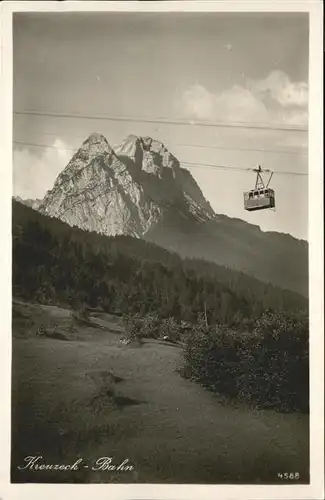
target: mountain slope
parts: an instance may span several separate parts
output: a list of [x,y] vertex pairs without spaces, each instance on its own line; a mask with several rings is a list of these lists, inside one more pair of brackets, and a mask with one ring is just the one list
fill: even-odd
[[113,150],[103,135],[91,134],[58,177],[52,189],[47,192],[39,208],[40,212],[86,230],[108,235],[123,234],[145,239],[177,252],[182,256],[201,258],[250,274],[261,280],[298,292],[304,296],[308,295],[308,244],[285,234],[264,232],[258,227],[237,219],[215,214],[190,172],[180,166],[179,162],[162,143],[147,137],[128,136],[124,142]]
[[38,210],[40,205],[42,201],[41,199],[23,199],[19,196],[14,196],[14,199],[18,202],[22,203],[29,207],[33,208],[34,210]]
[[258,227],[238,219],[233,219],[223,215],[218,216],[204,224],[184,227],[182,223],[176,218],[167,225],[163,223],[152,228],[143,237],[148,241],[161,245],[170,250],[175,251],[184,257],[200,257],[212,262],[242,271],[259,279],[299,293],[304,296],[308,297],[308,245],[306,241],[296,239],[289,235],[272,232],[264,232]]
[[267,309],[280,310],[306,310],[308,302],[299,295],[261,282],[250,276],[204,261],[184,260],[160,247],[136,238],[125,235],[110,237],[73,228],[59,220],[45,216],[20,203],[13,201],[13,296],[44,303],[70,305],[79,301],[94,307],[100,306],[109,311],[133,314],[156,313],[163,317],[171,316],[188,321],[194,321],[203,310],[205,302],[210,323],[222,323],[244,327]]

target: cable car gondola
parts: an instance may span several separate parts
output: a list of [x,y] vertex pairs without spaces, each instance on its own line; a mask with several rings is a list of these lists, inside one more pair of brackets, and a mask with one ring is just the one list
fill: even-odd
[[244,206],[245,210],[252,211],[266,209],[270,209],[275,208],[275,195],[274,190],[268,187],[272,177],[273,173],[272,171],[266,186],[262,177],[262,172],[271,172],[268,170],[262,170],[260,165],[255,169],[252,170],[257,173],[255,188],[251,190],[244,193]]

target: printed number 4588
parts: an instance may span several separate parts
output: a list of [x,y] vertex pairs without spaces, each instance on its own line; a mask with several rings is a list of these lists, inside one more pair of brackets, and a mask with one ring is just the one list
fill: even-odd
[[279,479],[290,480],[296,480],[300,478],[300,476],[299,472],[287,472],[283,473],[278,473],[278,475],[277,475]]

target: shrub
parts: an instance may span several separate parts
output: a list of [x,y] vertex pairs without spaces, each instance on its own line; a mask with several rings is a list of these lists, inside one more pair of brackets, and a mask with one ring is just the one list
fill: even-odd
[[252,333],[241,333],[233,331],[223,325],[207,327],[201,320],[193,328],[187,339],[184,351],[184,362],[183,375],[197,381],[208,388],[230,397],[236,397],[248,403],[252,403],[260,407],[277,409],[283,411],[298,411],[307,412],[309,407],[308,318],[301,313],[277,313],[267,312],[256,323]]
[[232,397],[237,395],[236,380],[239,364],[239,353],[237,346],[236,334],[223,325],[206,327],[203,322],[199,322],[193,329],[187,339],[184,356],[187,377],[197,381],[208,388]]
[[142,323],[139,317],[137,315],[133,317],[129,316],[124,316],[123,318],[123,322],[126,335],[126,339],[132,341],[136,339],[140,339],[142,335]]
[[181,328],[179,323],[173,317],[169,317],[162,320],[159,327],[159,333],[160,337],[167,337],[171,342],[175,342],[175,343],[179,341],[181,337]]
[[127,338],[131,340],[135,338],[150,338],[157,339],[163,337],[167,337],[172,342],[178,342],[181,337],[181,325],[172,317],[162,319],[154,314],[149,314],[141,318],[141,315],[127,316],[124,317],[124,326]]
[[142,322],[142,326],[141,333],[142,338],[153,338],[155,339],[159,337],[160,333],[160,325],[161,321],[157,314],[148,314],[143,318]]
[[242,360],[245,376],[245,390],[258,405],[265,407],[275,407],[283,411],[296,410],[307,412],[309,408],[309,339],[308,318],[300,313],[266,313],[257,321],[247,349],[242,356]]

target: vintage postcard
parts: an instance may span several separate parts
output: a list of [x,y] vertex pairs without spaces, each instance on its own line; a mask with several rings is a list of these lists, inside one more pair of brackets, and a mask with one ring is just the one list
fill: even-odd
[[2,330],[1,379],[2,403],[0,499],[59,498],[72,494],[79,498],[159,499],[323,498],[323,356],[322,45],[322,4],[308,0],[299,2],[4,2],[1,11],[1,84]]

